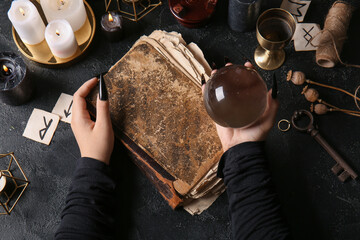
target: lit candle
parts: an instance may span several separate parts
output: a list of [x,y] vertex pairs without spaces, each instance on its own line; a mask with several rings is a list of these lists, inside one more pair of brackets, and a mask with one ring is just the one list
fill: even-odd
[[78,49],[78,45],[76,41],[74,33],[68,21],[61,19],[63,20],[55,20],[49,23],[45,31],[45,38],[49,46],[51,51],[56,57],[61,58],[68,58],[74,55]]
[[6,185],[6,177],[1,175],[3,174],[0,172],[0,193],[3,191]]
[[4,76],[9,76],[11,74],[11,70],[5,65],[3,65],[3,70]]
[[21,38],[24,43],[32,45],[38,44],[44,40],[45,25],[41,18],[39,13],[33,3],[27,0],[16,0],[18,1],[13,1],[10,9],[8,12],[8,16],[20,38]]
[[40,3],[48,22],[59,19],[63,19],[67,20],[70,24],[74,32],[78,31],[86,22],[87,16],[83,0],[41,0]]
[[15,54],[8,52],[0,53],[0,102],[10,105],[19,105],[24,103],[30,99],[32,95],[34,87],[30,78],[27,73],[27,69],[24,62],[22,58]]
[[123,35],[123,25],[122,27],[123,21],[122,17],[119,13],[110,11],[112,12],[104,14],[101,19],[101,27],[103,32],[107,38],[111,41],[117,41],[121,39]]

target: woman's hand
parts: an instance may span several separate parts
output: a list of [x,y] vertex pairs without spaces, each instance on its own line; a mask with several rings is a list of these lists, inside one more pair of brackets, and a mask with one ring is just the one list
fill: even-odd
[[[229,128],[223,127],[217,124],[216,125],[217,132],[223,147],[224,152],[230,148],[234,146],[244,142],[257,141],[264,141],[274,124],[278,107],[279,104],[277,100],[271,97],[272,90],[270,90],[267,95],[267,105],[265,110],[262,116],[255,122],[249,126],[244,128]],[[245,62],[244,66],[253,68],[253,65],[249,62]],[[212,73],[212,76],[216,71],[215,69]],[[231,65],[229,62],[226,66]],[[203,86],[203,92],[204,90],[204,85]]]
[[82,85],[73,96],[73,109],[71,126],[79,147],[81,153],[81,157],[89,157],[103,162],[109,164],[111,154],[113,150],[114,142],[114,134],[111,122],[109,108],[109,100],[103,101],[97,98],[97,107],[96,122],[92,121],[86,107],[85,97],[89,94],[92,88],[96,86],[98,82],[97,78],[93,78]]

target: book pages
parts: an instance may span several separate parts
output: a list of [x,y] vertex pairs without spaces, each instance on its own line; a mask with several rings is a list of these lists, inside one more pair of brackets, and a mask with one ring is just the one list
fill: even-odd
[[[223,182],[216,177],[217,165],[223,152],[216,130],[215,125],[208,115],[203,104],[201,89],[201,79],[203,75],[206,81],[211,73],[211,69],[200,49],[194,43],[187,45],[179,33],[156,30],[148,36],[141,37],[133,46],[126,55],[115,64],[104,77],[109,92],[110,110],[116,136],[138,157],[135,162],[145,173],[172,208],[181,205],[191,214],[199,214],[210,206],[225,189]],[[96,107],[96,91],[89,96],[92,107]],[[173,200],[174,193],[182,199],[182,203]],[[145,153],[140,154],[139,149]],[[118,130],[122,133],[117,134]]]

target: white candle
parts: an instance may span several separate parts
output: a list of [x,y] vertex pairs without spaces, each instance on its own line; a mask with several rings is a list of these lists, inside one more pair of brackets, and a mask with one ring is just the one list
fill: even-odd
[[41,0],[40,3],[48,22],[58,19],[66,19],[70,24],[74,32],[78,31],[84,24],[86,20],[87,16],[83,0]]
[[49,23],[45,31],[45,39],[48,44],[51,51],[56,57],[63,58],[67,58],[73,56],[76,52],[78,47],[73,30],[69,22],[63,19],[55,20]]
[[0,174],[0,192],[2,192],[6,185],[6,177],[5,176],[1,176]]
[[43,41],[44,39],[45,25],[41,18],[39,13],[34,5],[30,1],[26,0],[16,0],[18,1],[13,1],[10,9],[8,12],[8,16],[20,38],[21,38],[23,42],[30,45],[34,45],[39,43]]

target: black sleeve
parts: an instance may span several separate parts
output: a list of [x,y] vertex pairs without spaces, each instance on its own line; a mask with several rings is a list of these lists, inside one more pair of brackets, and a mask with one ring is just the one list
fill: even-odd
[[62,218],[60,226],[55,235],[55,239],[113,239],[115,217],[114,219],[115,193],[115,183],[110,176],[110,171],[108,166],[104,163],[94,159],[88,158],[80,158],[77,162],[76,169],[70,189],[66,199],[66,205],[62,213]]
[[270,173],[265,159],[264,150],[264,142],[247,142],[235,146],[226,151],[221,158],[219,165],[218,176],[223,177],[227,190],[229,201],[229,211],[232,228],[233,239],[252,239],[256,240],[263,239],[274,239],[278,240],[283,239],[289,239],[289,231],[285,224],[280,212],[280,206],[274,190],[272,186]]

